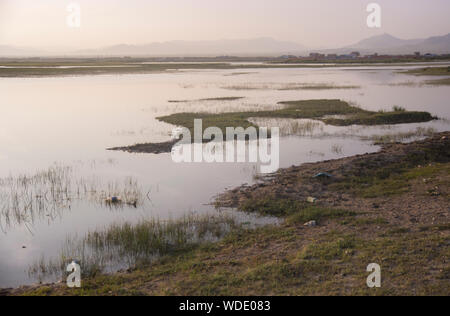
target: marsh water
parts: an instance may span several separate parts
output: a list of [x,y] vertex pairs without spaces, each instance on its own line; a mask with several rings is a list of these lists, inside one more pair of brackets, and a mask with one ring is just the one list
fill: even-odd
[[[0,79],[0,173],[2,197],[8,199],[23,178],[34,177],[43,188],[40,192],[55,189],[55,182],[43,184],[40,177],[50,170],[66,170],[57,182],[75,195],[63,200],[44,203],[24,214],[7,212],[6,208],[17,207],[17,203],[0,205],[0,287],[13,287],[36,282],[27,273],[29,266],[42,257],[50,258],[57,255],[67,236],[82,235],[89,231],[106,227],[111,223],[134,222],[149,218],[176,218],[192,213],[202,214],[219,212],[211,205],[215,196],[227,189],[255,181],[259,166],[251,163],[189,163],[175,164],[169,154],[135,154],[107,151],[107,148],[145,142],[167,141],[173,126],[158,121],[156,117],[181,112],[221,112],[277,108],[280,101],[316,99],[341,99],[369,110],[389,110],[396,105],[411,110],[427,111],[443,119],[429,123],[371,127],[332,127],[317,123],[301,128],[303,122],[268,120],[259,123],[271,126],[284,125],[287,131],[280,141],[280,168],[295,165],[376,151],[380,148],[361,136],[366,136],[413,131],[419,128],[432,128],[437,131],[449,130],[450,108],[448,104],[449,86],[426,86],[420,83],[433,77],[416,77],[397,73],[400,67],[356,67],[295,69],[191,70],[153,74],[36,78],[14,78]],[[108,207],[101,200],[111,192],[131,195],[138,200],[137,206]],[[298,89],[299,86],[324,84],[355,87],[350,89]],[[243,97],[232,101],[197,100],[219,97]],[[26,188],[21,194],[37,194],[32,189]],[[170,100],[187,100],[171,104]]]

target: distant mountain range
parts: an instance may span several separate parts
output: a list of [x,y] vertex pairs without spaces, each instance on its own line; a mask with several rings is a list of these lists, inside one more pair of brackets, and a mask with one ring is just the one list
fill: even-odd
[[[221,56],[225,55],[244,56],[267,56],[290,55],[302,55],[312,51],[299,43],[284,41],[280,41],[270,38],[256,38],[250,39],[203,41],[180,41],[158,42],[141,45],[133,45],[123,44],[89,50],[45,51],[35,49],[6,46],[0,46],[0,56],[42,56],[46,55],[89,56],[200,56]],[[400,39],[388,34],[384,34],[366,39],[352,45],[336,49],[322,49],[317,51],[328,53],[346,53],[357,50],[364,54],[374,53],[387,54],[411,54],[417,51],[424,53],[450,53],[450,34],[422,39],[412,39],[408,40]]]
[[363,52],[372,53],[407,54],[411,54],[414,52],[418,51],[422,53],[434,53],[439,54],[446,53],[450,53],[450,32],[448,35],[432,37],[425,39],[414,39],[406,40],[397,38],[389,34],[385,34],[368,38],[357,43],[340,49],[345,51],[352,50],[359,50]]
[[284,41],[280,41],[270,38],[258,38],[254,39],[225,40],[205,41],[181,41],[159,42],[142,45],[117,45],[103,48],[96,50],[90,50],[78,51],[77,54],[86,55],[147,55],[158,56],[167,55],[200,56],[209,55],[213,56],[222,55],[271,55],[284,54],[305,51],[306,47],[297,43]]

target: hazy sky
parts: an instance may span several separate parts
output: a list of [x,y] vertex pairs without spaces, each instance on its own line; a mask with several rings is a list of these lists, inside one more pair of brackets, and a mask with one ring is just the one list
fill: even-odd
[[[140,44],[154,41],[232,39],[260,37],[267,37],[298,42],[310,47],[335,47],[350,44],[363,38],[382,33],[388,33],[401,38],[417,38],[450,33],[450,0],[381,0],[377,1],[351,0],[101,0],[0,0],[0,45],[48,47],[93,48],[121,43]],[[366,24],[366,5],[372,2],[378,2],[382,8],[382,29],[369,29]],[[66,9],[70,2],[77,2],[81,7],[81,28],[68,28],[66,21],[69,14]]]

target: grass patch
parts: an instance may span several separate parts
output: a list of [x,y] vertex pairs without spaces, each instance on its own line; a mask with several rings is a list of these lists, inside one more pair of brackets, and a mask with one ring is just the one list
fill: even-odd
[[195,100],[170,100],[167,102],[172,103],[179,103],[196,102],[215,101],[235,101],[237,100],[244,99],[244,97],[217,97],[215,98],[206,98]]
[[403,234],[406,234],[410,232],[411,230],[410,228],[400,227],[401,228],[397,228],[389,230],[387,234],[393,236],[391,235],[401,234],[399,235]]
[[[450,241],[448,237],[427,232],[409,232],[405,235],[379,236],[375,238],[370,234],[364,234],[364,230],[357,233],[347,233],[336,231],[317,233],[313,236],[306,236],[291,226],[276,227],[270,226],[252,230],[236,230],[218,243],[201,246],[172,256],[163,258],[149,267],[139,268],[128,273],[109,275],[98,275],[92,278],[83,279],[82,289],[69,289],[65,286],[45,287],[21,292],[22,295],[190,295],[199,296],[222,295],[266,295],[270,296],[283,295],[447,295],[450,288],[448,282],[449,270],[445,265],[446,259],[450,254],[447,245]],[[382,271],[382,289],[369,289],[366,284],[367,273],[366,268],[371,261],[380,264]]]
[[403,111],[393,111],[391,112],[377,112],[361,113],[344,119],[340,119],[334,118],[324,119],[323,122],[330,125],[340,126],[359,125],[371,125],[402,124],[411,123],[426,122],[437,119],[427,112],[421,112],[413,111],[409,112]]
[[419,127],[416,130],[408,132],[391,133],[382,135],[375,135],[367,137],[362,137],[363,139],[372,141],[376,144],[385,144],[399,142],[416,138],[431,137],[438,132],[435,129],[430,127],[429,128]]
[[446,67],[429,67],[417,69],[414,69],[402,72],[400,73],[421,76],[450,76],[450,66]]
[[342,225],[350,225],[355,227],[362,226],[378,225],[379,226],[384,225],[388,225],[389,223],[387,220],[381,217],[376,217],[378,218],[348,218],[341,222]]
[[[430,113],[424,112],[409,112],[402,109],[391,112],[374,112],[361,109],[350,105],[346,102],[339,100],[305,100],[301,101],[280,102],[285,107],[277,110],[269,111],[237,112],[216,114],[202,113],[179,113],[158,118],[159,120],[173,125],[187,127],[194,135],[194,119],[203,119],[203,129],[210,127],[220,127],[225,137],[226,127],[242,127],[245,129],[252,127],[257,128],[257,126],[248,120],[253,117],[264,118],[316,119],[322,121],[327,124],[340,126],[357,125],[370,125],[393,124],[425,122],[433,119]],[[326,118],[331,115],[343,115],[347,118]]]
[[277,90],[283,91],[304,90],[336,90],[355,89],[360,89],[361,87],[362,86],[350,85],[346,85],[324,84],[297,84],[299,85],[295,85],[287,86],[279,89]]
[[422,231],[438,231],[442,232],[445,231],[449,231],[450,229],[450,223],[445,223],[447,224],[439,224],[433,225],[421,226],[419,229]]
[[302,224],[314,220],[318,222],[322,220],[356,216],[356,213],[351,211],[327,208],[316,206],[311,206],[309,203],[288,199],[269,198],[264,199],[258,199],[245,201],[239,208],[242,211],[252,213],[256,213],[261,215],[270,216],[284,217],[289,224]]
[[426,183],[426,178],[444,176],[441,185],[446,186],[448,181],[445,180],[445,176],[450,173],[450,147],[448,146],[447,137],[434,137],[428,140],[418,142],[407,145],[398,145],[400,150],[398,153],[394,152],[384,153],[355,160],[343,170],[342,177],[329,185],[329,189],[351,193],[364,198],[370,198],[397,195],[410,191],[413,181],[422,180]]
[[285,91],[308,90],[330,90],[337,89],[335,90],[352,89],[360,89],[362,86],[350,85],[339,85],[331,83],[257,83],[259,84],[251,83],[244,83],[242,84],[238,84],[221,87],[227,90],[235,90],[239,91],[244,90],[268,90]]
[[329,261],[333,260],[342,259],[344,255],[352,254],[352,250],[356,248],[356,239],[352,236],[345,236],[342,238],[340,238],[334,241],[327,241],[318,243],[314,243],[305,248],[298,256],[302,259],[311,259]]
[[450,85],[450,78],[446,78],[444,79],[428,80],[424,82],[428,85],[438,86],[445,85]]
[[337,190],[345,190],[364,198],[372,198],[390,196],[402,194],[410,191],[411,187],[411,181],[418,179],[423,179],[433,177],[440,174],[450,174],[450,164],[448,163],[443,164],[440,163],[429,166],[409,168],[405,165],[385,166],[387,167],[374,170],[363,177],[349,177],[342,181],[330,185],[331,188]]

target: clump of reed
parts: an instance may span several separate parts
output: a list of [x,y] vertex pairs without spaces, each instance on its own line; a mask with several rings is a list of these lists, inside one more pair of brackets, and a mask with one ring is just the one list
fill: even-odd
[[417,127],[416,130],[411,131],[407,132],[392,133],[381,135],[374,135],[366,137],[360,137],[364,140],[368,140],[373,142],[376,144],[385,144],[399,142],[410,141],[408,140],[418,139],[426,137],[430,137],[436,134],[436,130],[431,127]]
[[338,155],[342,155],[343,151],[343,146],[338,144],[333,144],[331,148],[331,152]]
[[72,167],[54,165],[46,170],[37,172],[31,175],[22,174],[17,176],[11,176],[0,179],[0,228],[4,229],[5,226],[9,226],[16,223],[18,224],[32,222],[39,216],[55,215],[61,209],[66,208],[71,199],[72,185],[71,177]]
[[5,178],[0,178],[0,229],[5,232],[8,227],[16,225],[26,225],[31,224],[40,219],[47,218],[51,220],[57,217],[64,211],[70,209],[74,201],[85,200],[102,205],[112,207],[103,202],[110,196],[119,197],[124,202],[113,206],[115,207],[132,206],[136,207],[144,201],[143,189],[135,179],[129,177],[119,180],[104,181],[94,176],[89,178],[78,177],[73,167],[55,164],[47,169],[38,171],[32,174],[11,175]]
[[273,90],[284,91],[307,90],[330,90],[337,89],[335,90],[348,89],[360,89],[362,86],[352,85],[340,85],[333,83],[243,83],[241,84],[232,85],[226,86],[221,86],[222,89],[239,91],[242,90]]
[[188,215],[180,219],[172,220],[143,220],[135,224],[127,223],[113,224],[106,228],[89,232],[82,238],[74,237],[68,237],[57,258],[48,260],[43,257],[28,268],[29,276],[40,280],[38,281],[59,278],[63,279],[66,275],[65,269],[68,264],[75,260],[80,263],[83,277],[92,277],[99,273],[106,273],[129,268],[136,268],[147,265],[162,257],[181,253],[200,245],[217,241],[221,239],[227,234],[239,227],[233,217],[225,215]]
[[275,126],[279,127],[281,136],[309,136],[320,135],[324,130],[324,124],[319,121],[303,119],[291,119],[269,118],[259,118],[257,117],[249,119],[250,122],[258,126]]

